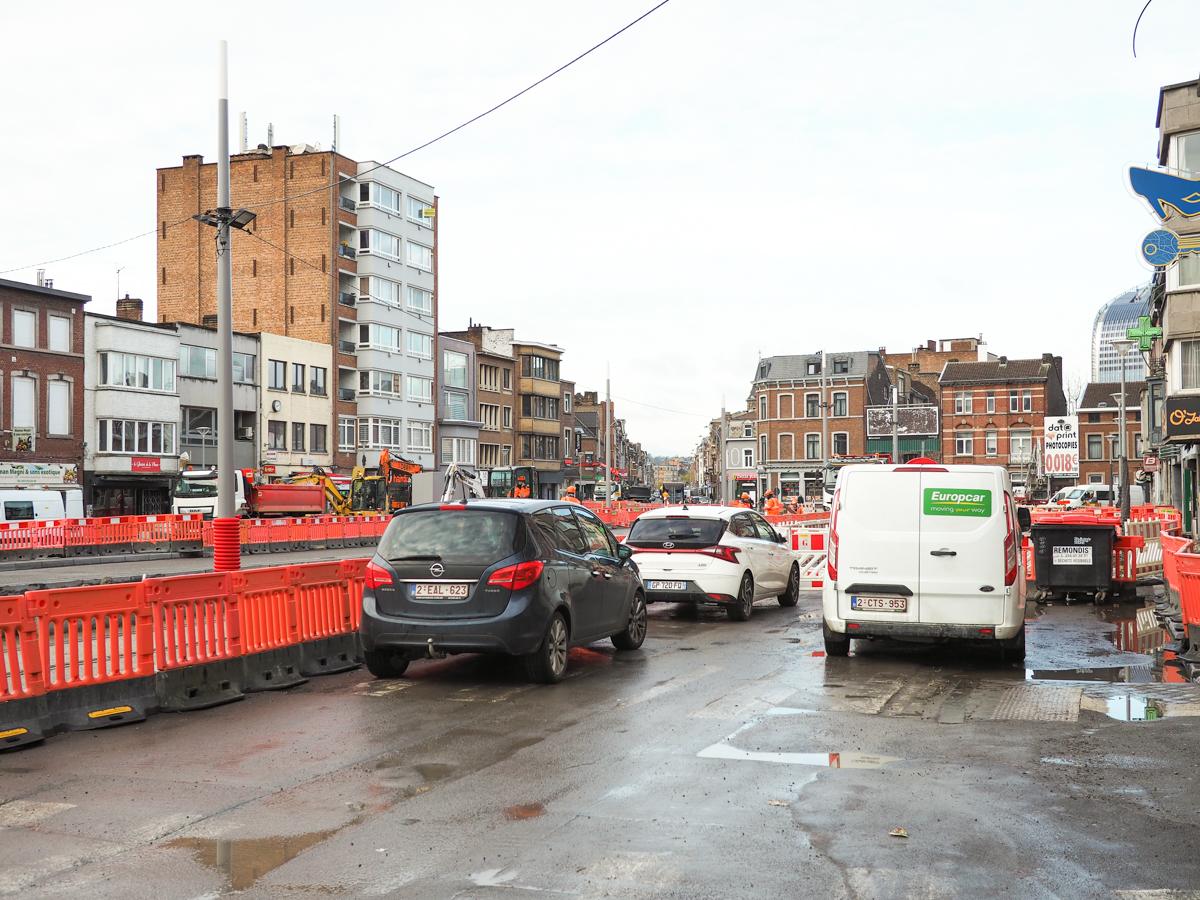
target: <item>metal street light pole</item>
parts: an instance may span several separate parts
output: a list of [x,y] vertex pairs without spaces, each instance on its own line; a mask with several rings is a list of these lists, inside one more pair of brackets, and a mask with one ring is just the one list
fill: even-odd
[[822,350],[820,356],[820,399],[819,406],[821,413],[821,436],[822,468],[821,472],[820,499],[824,499],[825,486],[829,477],[830,467],[830,458],[828,442],[828,414],[829,404],[828,400],[826,366],[826,352]]
[[611,444],[611,427],[612,423],[611,406],[611,386],[610,379],[606,374],[605,430],[605,508],[610,510],[612,499],[612,482],[611,465],[612,461]]
[[1118,425],[1120,497],[1120,511],[1122,523],[1128,520],[1130,511],[1130,497],[1128,483],[1128,456],[1126,418],[1126,358],[1136,342],[1128,339],[1114,339],[1109,342],[1117,353],[1120,361],[1121,375],[1120,380],[1121,388],[1119,396],[1119,421]]

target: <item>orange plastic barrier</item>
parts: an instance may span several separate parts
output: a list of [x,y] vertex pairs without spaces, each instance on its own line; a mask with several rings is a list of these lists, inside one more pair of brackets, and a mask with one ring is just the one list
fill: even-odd
[[27,613],[24,595],[0,596],[0,701],[20,699],[41,695],[44,691],[43,673],[41,669],[35,623]]
[[294,587],[299,641],[307,641],[330,637],[351,631],[347,582],[341,562],[324,562],[290,566]]
[[368,559],[343,560],[338,563],[341,575],[346,581],[348,598],[350,630],[357,632],[361,624],[363,595],[365,584],[365,572]]
[[1177,554],[1177,575],[1180,586],[1180,602],[1184,626],[1200,626],[1200,555],[1181,552]]
[[241,656],[242,652],[236,594],[231,588],[229,573],[203,573],[199,574],[147,579],[142,583],[146,599],[152,609],[153,637],[156,668],[161,671]]
[[295,567],[282,566],[246,570],[230,573],[232,590],[239,595],[239,604],[242,646],[245,653],[254,653],[287,646],[298,641],[297,615],[294,595],[292,588]]
[[26,610],[36,623],[40,656],[47,692],[82,685],[101,684],[153,675],[154,670],[151,614],[144,598],[141,582],[103,585],[26,592]]

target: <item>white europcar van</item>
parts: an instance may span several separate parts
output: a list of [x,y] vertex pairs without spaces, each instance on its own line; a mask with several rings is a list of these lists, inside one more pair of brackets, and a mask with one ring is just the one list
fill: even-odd
[[1024,658],[1025,579],[1020,552],[1021,531],[1029,514],[1013,502],[1009,476],[1003,466],[943,465],[922,458],[902,465],[854,464],[841,469],[833,502],[828,550],[828,577],[823,588],[824,643],[829,656],[846,656],[853,638],[888,638],[923,642],[950,641],[989,642],[1017,659]]

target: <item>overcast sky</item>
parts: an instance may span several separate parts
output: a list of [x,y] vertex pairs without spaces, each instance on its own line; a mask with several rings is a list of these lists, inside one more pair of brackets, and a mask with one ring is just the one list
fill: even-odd
[[[1153,218],[1126,186],[1125,167],[1154,162],[1157,87],[1198,76],[1193,0],[1155,0],[1142,23],[1135,61],[1129,35],[1144,0],[905,1],[673,0],[634,29],[497,114],[396,165],[440,194],[441,324],[456,329],[471,319],[566,347],[564,376],[602,391],[606,364],[631,434],[655,452],[690,452],[722,403],[741,408],[759,355],[859,349],[906,350],[925,340],[982,333],[993,351],[1014,357],[1052,351],[1065,356],[1068,372],[1086,376],[1091,321],[1101,303],[1149,276],[1136,251]],[[386,159],[475,114],[554,68],[652,6],[657,0],[409,1],[363,6],[303,2],[182,6],[165,3],[2,4],[0,30],[5,125],[0,170],[6,173],[0,251],[2,277],[33,282],[36,263],[155,229],[154,170],[190,153],[215,154],[216,40],[230,40],[231,132],[236,143],[237,111],[247,111],[254,145],[273,121],[275,143],[331,143],[333,113],[342,118],[342,150],[356,159]],[[92,309],[111,313],[119,286],[154,307],[155,241],[149,236],[46,268],[56,287],[93,295]]]

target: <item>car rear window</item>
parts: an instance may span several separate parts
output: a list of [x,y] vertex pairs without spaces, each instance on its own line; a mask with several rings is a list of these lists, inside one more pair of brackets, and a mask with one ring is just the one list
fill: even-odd
[[632,546],[642,546],[661,547],[663,543],[670,542],[679,548],[700,547],[708,547],[717,543],[724,532],[725,524],[722,520],[690,517],[666,517],[664,518],[640,518],[635,521],[625,542]]
[[413,557],[438,557],[443,564],[486,566],[510,556],[518,550],[518,516],[514,513],[486,510],[424,510],[396,515],[380,540],[378,554],[391,563]]

